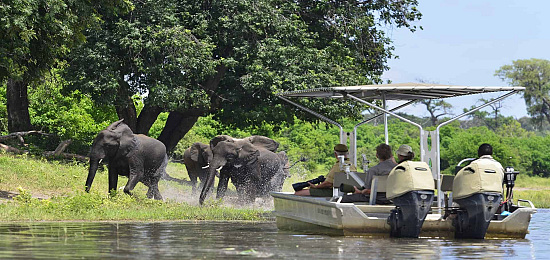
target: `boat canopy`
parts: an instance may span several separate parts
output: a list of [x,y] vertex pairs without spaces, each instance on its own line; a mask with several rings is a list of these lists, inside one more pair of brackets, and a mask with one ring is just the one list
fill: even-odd
[[389,100],[414,100],[435,99],[448,98],[460,96],[503,91],[520,91],[526,88],[518,86],[505,87],[501,86],[470,86],[448,85],[442,85],[419,83],[396,83],[394,84],[366,85],[337,87],[329,87],[292,91],[279,93],[278,96],[291,97],[331,98],[342,98],[348,95],[352,95],[358,98],[368,100],[382,99]]

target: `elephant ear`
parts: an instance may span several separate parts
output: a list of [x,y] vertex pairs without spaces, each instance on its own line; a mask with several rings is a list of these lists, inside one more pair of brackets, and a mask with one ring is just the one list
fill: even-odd
[[115,132],[120,135],[119,143],[120,141],[119,149],[119,153],[125,156],[130,156],[137,148],[138,144],[138,140],[129,127],[125,124],[119,124],[117,128],[112,131]]
[[239,159],[243,160],[244,161],[249,165],[257,162],[257,160],[260,154],[260,151],[255,146],[248,142],[246,142],[240,147],[239,152]]
[[227,141],[231,142],[234,142],[233,138],[231,136],[225,135],[219,135],[211,139],[210,144],[211,149],[212,149],[220,142]]
[[119,120],[113,123],[106,128],[106,129],[111,131],[116,130],[121,124],[125,124],[123,122],[124,119],[120,119],[122,120]]
[[247,138],[246,139],[255,146],[260,147],[262,147],[272,152],[276,152],[279,146],[278,142],[270,138],[263,136],[255,135]]

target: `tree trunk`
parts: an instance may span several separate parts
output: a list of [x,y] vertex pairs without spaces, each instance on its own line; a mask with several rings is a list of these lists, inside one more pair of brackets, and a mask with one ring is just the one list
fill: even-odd
[[[550,103],[547,99],[543,97],[542,99],[543,101],[543,105],[540,107],[542,107],[541,111],[546,118],[549,123],[550,123],[550,115],[547,111],[549,108],[550,110]],[[541,130],[542,128],[542,122],[541,124]],[[546,110],[545,108],[546,106]]]
[[[177,144],[194,125],[197,121],[199,117],[216,110],[221,101],[219,96],[212,94],[217,87],[227,71],[227,67],[224,65],[220,65],[216,67],[216,74],[210,77],[201,84],[205,91],[209,93],[211,97],[211,104],[210,111],[207,111],[203,109],[188,109],[184,112],[172,111],[169,115],[165,126],[158,139],[165,144],[168,154],[170,154],[176,146]],[[144,129],[140,129],[142,132]]]
[[165,126],[158,139],[165,144],[168,154],[170,154],[176,146],[177,144],[193,126],[197,122],[199,115],[195,114],[172,111],[169,115]]
[[11,132],[27,131],[32,129],[29,112],[29,103],[27,89],[27,82],[20,80],[16,80],[9,78],[7,84],[6,94],[7,102],[8,124],[8,131]]
[[161,108],[157,106],[153,106],[145,105],[143,109],[141,111],[138,118],[137,119],[137,124],[136,131],[133,133],[139,134],[143,134],[148,135],[150,129],[158,117],[158,115],[162,112]]
[[123,80],[119,80],[119,86],[117,96],[117,104],[115,106],[116,111],[119,119],[124,119],[124,123],[128,125],[133,132],[135,133],[137,129],[137,114],[135,106],[133,102],[131,93],[127,93],[129,88],[128,83]]

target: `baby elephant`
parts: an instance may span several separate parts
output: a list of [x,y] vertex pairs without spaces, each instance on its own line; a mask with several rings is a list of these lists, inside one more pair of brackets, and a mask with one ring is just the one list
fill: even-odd
[[119,175],[128,177],[128,181],[123,190],[129,195],[139,181],[148,187],[147,197],[161,200],[162,198],[158,188],[158,181],[165,175],[165,171],[168,160],[165,146],[162,142],[144,135],[138,134],[134,134],[128,126],[119,120],[100,132],[96,137],[94,141],[89,155],[90,159],[89,171],[86,183],[86,193],[90,190],[93,181],[100,161],[102,159],[106,160],[108,164],[109,191],[116,190]]

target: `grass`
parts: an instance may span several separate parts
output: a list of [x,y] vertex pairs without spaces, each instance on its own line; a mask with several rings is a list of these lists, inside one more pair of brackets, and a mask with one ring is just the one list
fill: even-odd
[[[519,190],[513,192],[514,196],[514,204],[519,199],[529,200],[538,208],[550,208],[550,190]],[[521,207],[522,206],[528,206],[528,204],[524,202],[520,202]]]
[[[84,192],[84,186],[87,176],[87,166],[79,163],[68,163],[50,162],[40,159],[2,154],[0,158],[0,190],[5,194],[16,195],[13,200],[4,200],[0,205],[0,221],[76,220],[111,221],[131,220],[136,221],[193,220],[245,220],[258,221],[265,220],[269,210],[261,207],[234,207],[213,199],[206,201],[205,206],[198,206],[198,194],[192,194],[191,187],[163,180],[159,181],[159,189],[166,200],[162,201],[151,200],[144,197],[148,188],[140,183],[135,188],[132,196],[128,196],[121,191],[128,178],[119,177],[118,192],[110,195],[107,193],[108,185],[106,169],[97,173],[90,193]],[[188,178],[183,165],[170,163],[167,170],[170,175],[179,178]]]

